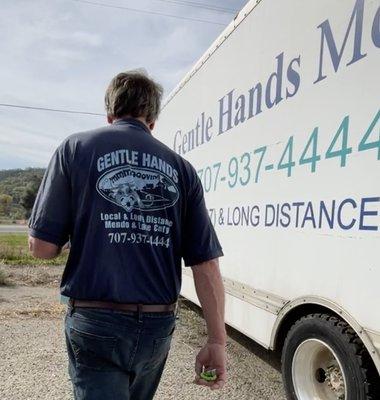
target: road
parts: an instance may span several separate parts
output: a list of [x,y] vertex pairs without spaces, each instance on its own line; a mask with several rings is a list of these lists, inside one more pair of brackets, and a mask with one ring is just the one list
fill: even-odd
[[15,224],[11,225],[1,225],[0,223],[0,233],[24,233],[28,232],[28,227],[25,225],[19,225]]

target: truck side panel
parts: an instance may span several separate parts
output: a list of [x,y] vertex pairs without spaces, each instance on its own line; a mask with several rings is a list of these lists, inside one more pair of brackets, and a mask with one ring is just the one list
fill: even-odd
[[[378,73],[380,69],[379,3],[374,0],[337,0],[272,2],[263,0],[258,4],[250,2],[235,21],[208,51],[196,67],[169,97],[158,123],[158,138],[190,161],[198,171],[203,184],[210,215],[222,243],[225,255],[221,262],[222,275],[227,279],[270,294],[274,297],[286,301],[309,296],[321,297],[340,305],[363,327],[374,332],[380,332],[379,297],[378,283],[380,279],[379,253],[380,243],[380,142],[379,135],[380,123]],[[229,293],[227,297],[227,321],[268,348],[277,311],[267,310]],[[196,296],[190,278],[184,275],[182,294],[196,302]]]

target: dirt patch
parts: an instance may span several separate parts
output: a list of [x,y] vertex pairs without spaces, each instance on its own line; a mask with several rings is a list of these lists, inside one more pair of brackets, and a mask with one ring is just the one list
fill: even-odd
[[[59,303],[60,299],[58,285],[62,268],[48,267],[48,271],[43,267],[17,267],[11,266],[9,272],[14,286],[0,287],[0,333],[2,353],[0,360],[0,375],[2,379],[0,387],[0,400],[11,400],[37,399],[42,400],[69,400],[73,398],[67,371],[67,360],[63,330],[63,319],[66,307]],[[240,342],[230,336],[227,343],[228,381],[223,390],[212,392],[208,389],[193,385],[195,357],[206,340],[206,325],[197,307],[189,306],[189,302],[181,300],[180,310],[169,356],[155,400],[215,400],[219,399],[238,400],[285,400],[279,370],[275,367],[276,361],[274,356],[246,338]],[[50,276],[42,280],[43,284],[37,284],[46,273]]]
[[65,306],[59,303],[59,293],[58,289],[42,287],[11,286],[13,287],[4,287],[0,288],[0,322],[12,318],[34,318],[43,319],[55,317],[56,318],[63,316],[65,310]]
[[12,265],[4,265],[3,263],[0,267],[5,279],[6,279],[8,285],[36,286],[59,287],[59,285],[63,271],[63,266],[38,266],[22,265],[18,266]]

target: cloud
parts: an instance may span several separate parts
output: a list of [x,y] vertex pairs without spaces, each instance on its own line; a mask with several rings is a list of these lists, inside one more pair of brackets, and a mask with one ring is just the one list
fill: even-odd
[[[73,1],[30,0],[2,0],[2,11],[0,15],[0,52],[2,59],[0,66],[1,103],[6,103],[97,112],[104,112],[103,100],[105,87],[116,73],[130,68],[143,67],[164,86],[166,95],[171,91],[224,28],[220,26],[94,6]],[[0,169],[47,164],[54,149],[65,137],[74,132],[86,130],[105,124],[105,119],[97,117],[0,108]],[[234,16],[188,7],[176,6],[155,0],[142,0],[138,2],[126,0],[101,0],[105,3],[218,21],[227,24]],[[241,8],[247,0],[232,0],[228,2],[228,8]],[[219,6],[221,2],[210,2],[206,3]]]

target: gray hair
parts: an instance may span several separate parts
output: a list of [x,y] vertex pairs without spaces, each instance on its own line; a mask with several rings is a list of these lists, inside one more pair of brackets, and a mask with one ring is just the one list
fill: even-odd
[[128,115],[134,118],[144,117],[148,123],[154,122],[158,117],[160,110],[163,91],[163,87],[151,79],[143,69],[138,69],[120,73],[112,79],[106,91],[105,98],[105,107],[108,115],[118,118]]

